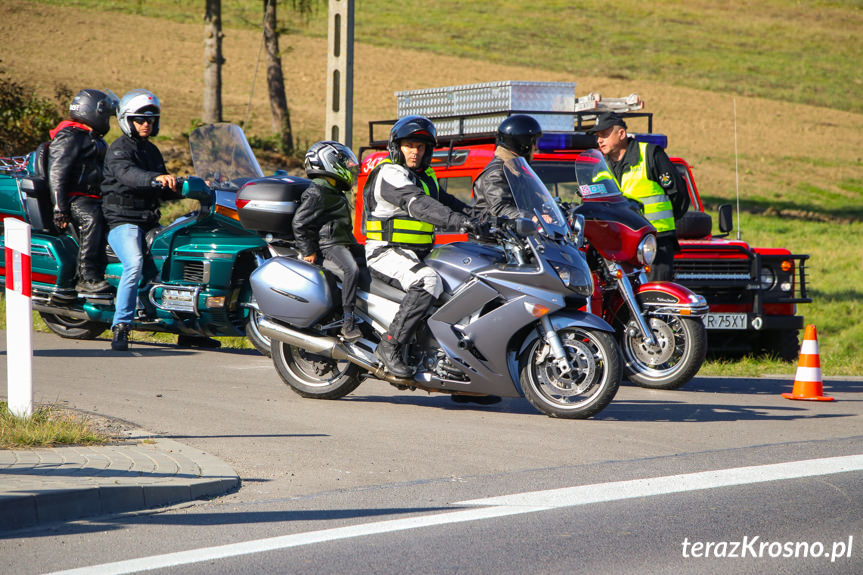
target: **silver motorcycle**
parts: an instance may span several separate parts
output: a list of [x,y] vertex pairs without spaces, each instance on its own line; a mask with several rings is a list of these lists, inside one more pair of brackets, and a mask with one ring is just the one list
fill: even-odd
[[[363,338],[351,343],[339,337],[341,313],[337,278],[323,269],[293,257],[274,257],[253,272],[250,280],[260,314],[259,330],[272,340],[271,355],[279,375],[296,393],[309,398],[334,399],[347,395],[366,379],[375,378],[400,388],[469,396],[525,397],[538,410],[550,416],[575,419],[591,417],[602,410],[615,396],[622,376],[622,366],[612,327],[599,317],[577,309],[586,306],[593,290],[591,274],[583,255],[561,210],[528,164],[519,158],[506,169],[517,207],[529,217],[502,221],[486,233],[485,243],[459,242],[436,247],[424,260],[443,278],[444,290],[410,345],[406,346],[407,360],[419,366],[415,376],[405,380],[386,372],[374,352],[406,293],[369,276],[360,282],[355,313],[362,319]],[[297,183],[285,185],[282,194],[252,188],[238,192],[238,205],[256,212],[244,214],[244,225],[270,235],[278,218],[283,226],[302,191]]]

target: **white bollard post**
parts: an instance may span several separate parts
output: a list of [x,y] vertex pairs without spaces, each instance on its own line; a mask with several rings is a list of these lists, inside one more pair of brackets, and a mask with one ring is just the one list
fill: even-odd
[[7,373],[9,412],[20,417],[31,417],[33,408],[32,369],[32,341],[31,258],[30,246],[31,238],[31,227],[28,223],[12,218],[5,218],[4,223],[6,288],[5,290],[6,306]]

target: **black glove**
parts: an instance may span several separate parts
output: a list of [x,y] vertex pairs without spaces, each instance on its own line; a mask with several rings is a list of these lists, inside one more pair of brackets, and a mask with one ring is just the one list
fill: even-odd
[[53,214],[53,222],[56,228],[63,230],[67,227],[70,222],[71,218],[69,213],[57,210],[55,210]]
[[465,232],[478,238],[487,238],[490,234],[490,224],[486,219],[474,218],[467,220],[461,225],[461,229]]

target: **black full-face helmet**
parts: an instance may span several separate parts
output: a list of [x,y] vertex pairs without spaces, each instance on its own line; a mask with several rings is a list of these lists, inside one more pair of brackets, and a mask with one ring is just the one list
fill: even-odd
[[117,113],[118,122],[122,131],[128,136],[137,137],[138,133],[132,121],[133,117],[148,117],[154,122],[150,137],[158,136],[160,124],[160,112],[161,108],[159,99],[149,91],[137,88],[126,93],[120,101]]
[[311,178],[318,176],[328,177],[335,180],[337,189],[348,190],[355,184],[359,171],[359,163],[355,155],[347,146],[335,141],[321,141],[312,145],[306,153],[304,163],[306,175]]
[[405,165],[405,159],[400,148],[402,140],[414,140],[426,143],[425,152],[417,170],[423,171],[430,165],[433,152],[437,144],[435,125],[429,119],[422,116],[411,115],[398,120],[392,127],[388,143],[389,158],[394,164]]
[[73,99],[69,108],[69,114],[70,118],[88,126],[101,136],[106,135],[110,128],[110,119],[116,112],[118,105],[118,99],[110,90],[105,92],[93,89],[83,89]]
[[522,157],[529,157],[537,141],[542,134],[542,130],[537,120],[531,116],[522,114],[516,114],[508,117],[500,123],[497,131],[496,144],[512,151]]

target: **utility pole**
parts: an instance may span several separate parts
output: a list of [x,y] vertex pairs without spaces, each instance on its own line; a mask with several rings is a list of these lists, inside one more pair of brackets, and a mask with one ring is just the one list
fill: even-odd
[[329,0],[327,73],[326,118],[325,139],[338,141],[352,148],[353,96],[354,0]]

